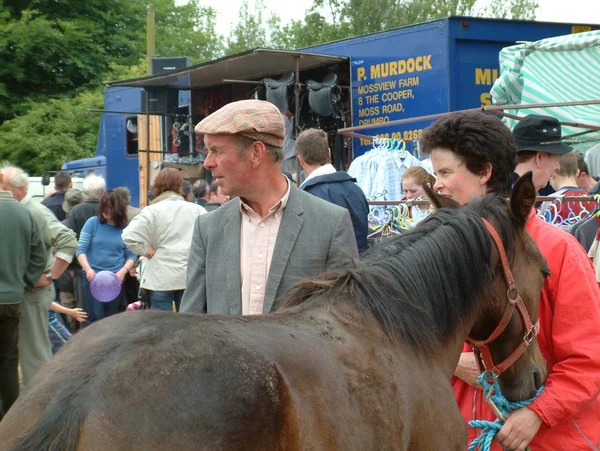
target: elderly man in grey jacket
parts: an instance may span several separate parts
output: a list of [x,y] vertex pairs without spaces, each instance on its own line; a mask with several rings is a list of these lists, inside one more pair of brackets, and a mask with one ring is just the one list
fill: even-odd
[[[32,199],[28,192],[28,175],[20,168],[7,166],[2,169],[2,181],[3,189],[11,192],[14,198],[27,208],[36,221],[47,253],[47,260],[44,273],[40,278],[33,290],[25,292],[22,301],[21,318],[19,324],[19,361],[23,378],[23,384],[27,386],[44,362],[48,361],[52,356],[48,334],[48,311],[51,307],[54,299],[54,293],[53,280],[57,280],[72,260],[78,245],[75,233],[60,222],[49,209]],[[51,255],[53,250],[57,251],[55,256]]]
[[274,312],[282,305],[282,294],[301,278],[312,278],[322,271],[351,265],[358,253],[351,220],[347,210],[317,198],[298,189],[284,176],[280,169],[284,131],[284,125],[278,109],[267,101],[245,100],[231,103],[206,118],[196,126],[196,133],[203,134],[208,154],[203,166],[212,172],[213,178],[225,194],[237,197],[216,210],[196,219],[188,266],[187,285],[182,301],[182,312],[202,312],[212,314],[260,314]]

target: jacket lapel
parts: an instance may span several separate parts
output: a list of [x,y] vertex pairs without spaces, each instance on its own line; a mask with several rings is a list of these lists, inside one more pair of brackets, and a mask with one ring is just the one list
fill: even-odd
[[263,314],[270,313],[286,267],[300,231],[304,222],[301,216],[304,210],[298,199],[299,189],[292,185],[290,195],[282,218],[269,271],[265,293],[263,308]]
[[232,212],[224,226],[225,246],[225,264],[222,270],[226,273],[227,285],[225,292],[225,296],[230,305],[230,314],[241,314],[241,280],[240,255],[241,233],[241,220],[238,200],[236,208],[232,208]]

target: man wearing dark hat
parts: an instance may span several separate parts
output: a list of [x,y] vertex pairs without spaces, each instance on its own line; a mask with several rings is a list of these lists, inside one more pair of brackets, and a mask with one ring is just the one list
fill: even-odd
[[205,118],[196,127],[196,133],[203,134],[208,154],[203,166],[212,172],[213,179],[221,188],[224,194],[237,197],[209,214],[197,217],[189,258],[186,289],[181,304],[181,312],[206,312],[210,314],[259,314],[272,312],[281,306],[284,292],[301,278],[312,278],[322,271],[349,265],[358,253],[351,220],[347,210],[322,200],[298,189],[282,174],[281,167],[284,126],[279,109],[269,102],[257,100],[245,100],[231,103]]
[[72,209],[86,200],[85,194],[80,190],[76,188],[72,188],[66,192],[64,196],[64,200],[62,204],[62,208],[66,215],[68,216]]
[[513,130],[513,135],[517,149],[517,157],[518,163],[515,171],[518,175],[522,175],[529,171],[533,172],[533,182],[537,191],[545,187],[554,173],[560,169],[559,157],[572,151],[572,147],[563,142],[560,121],[550,116],[531,114],[522,118]]

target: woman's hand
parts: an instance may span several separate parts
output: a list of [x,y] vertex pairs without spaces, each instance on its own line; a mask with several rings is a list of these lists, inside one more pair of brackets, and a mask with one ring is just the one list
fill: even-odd
[[125,277],[128,272],[128,270],[125,266],[115,273],[115,274],[120,282],[122,285]]
[[70,311],[67,313],[77,321],[80,322],[84,322],[87,318],[87,313],[80,308],[75,308],[71,309],[67,309]]
[[542,419],[533,411],[526,407],[523,407],[511,413],[497,435],[496,439],[502,447],[514,451],[524,451],[533,438],[534,438],[542,424]]
[[478,383],[477,379],[481,373],[475,356],[473,352],[463,352],[460,357],[459,362],[455,371],[454,375],[473,387],[480,389],[484,388]]
[[86,277],[86,278],[90,283],[94,277],[95,277],[96,273],[92,268],[87,268],[89,269],[84,269]]

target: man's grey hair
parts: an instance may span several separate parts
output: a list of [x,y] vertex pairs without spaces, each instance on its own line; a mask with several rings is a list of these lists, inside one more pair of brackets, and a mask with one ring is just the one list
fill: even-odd
[[[283,152],[282,148],[270,145],[263,143],[268,153],[275,162],[281,162],[283,159]],[[238,142],[237,148],[240,153],[243,152],[255,142],[256,140],[251,139],[244,136],[239,135],[237,136]]]
[[182,189],[183,193],[182,193],[184,198],[187,198],[188,195],[192,193],[193,188],[192,185],[189,180],[184,180],[182,185]]
[[[13,166],[9,164],[3,164],[0,171],[3,175],[3,180],[5,184],[7,182],[11,185],[16,188],[23,187],[26,192],[28,191],[29,183],[28,175],[25,171],[20,168]],[[9,172],[10,169],[9,177],[6,177],[6,173]]]
[[83,184],[83,191],[86,196],[91,197],[97,197],[101,195],[105,189],[106,184],[105,180],[101,177],[95,174],[90,174],[84,179]]

